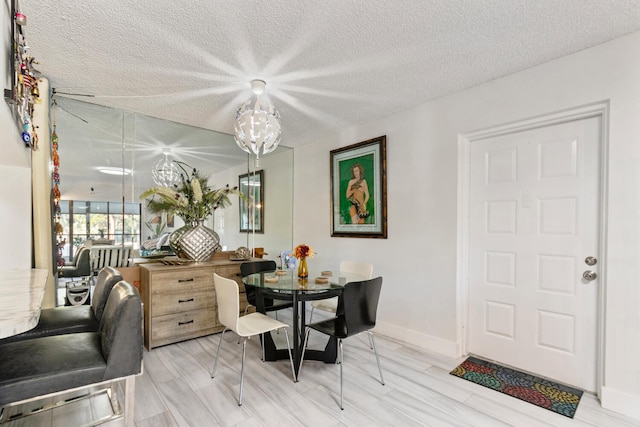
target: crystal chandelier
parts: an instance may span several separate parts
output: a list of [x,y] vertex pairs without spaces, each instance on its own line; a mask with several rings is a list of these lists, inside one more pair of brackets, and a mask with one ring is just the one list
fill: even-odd
[[154,166],[152,172],[154,182],[159,186],[170,188],[179,183],[180,179],[180,172],[175,163],[168,158],[170,151],[168,150],[163,150],[164,158],[161,158]]
[[253,80],[251,83],[252,92],[256,95],[255,102],[252,98],[247,101],[238,109],[234,125],[235,130],[235,134],[234,138],[238,146],[247,153],[254,153],[256,156],[256,167],[258,164],[260,154],[268,154],[276,149],[280,141],[281,133],[280,116],[278,111],[271,105],[267,102],[261,102],[260,95],[264,92],[266,84],[263,80]]

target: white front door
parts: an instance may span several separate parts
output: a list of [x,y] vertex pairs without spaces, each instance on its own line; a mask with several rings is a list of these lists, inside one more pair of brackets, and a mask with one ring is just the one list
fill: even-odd
[[599,161],[601,142],[601,117],[592,117],[470,142],[469,175],[469,312],[468,349],[470,353],[590,391],[596,388],[597,289],[600,280],[582,278],[585,271],[599,272],[599,264],[588,266],[584,259],[599,255],[600,218]]

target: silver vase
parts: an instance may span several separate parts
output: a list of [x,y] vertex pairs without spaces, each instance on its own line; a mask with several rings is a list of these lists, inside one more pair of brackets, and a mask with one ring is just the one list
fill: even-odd
[[188,224],[174,231],[170,236],[169,243],[172,249],[177,256],[199,262],[210,260],[212,256],[216,251],[221,249],[219,242],[219,237],[217,233],[204,225],[204,220],[200,219],[193,222],[192,224]]

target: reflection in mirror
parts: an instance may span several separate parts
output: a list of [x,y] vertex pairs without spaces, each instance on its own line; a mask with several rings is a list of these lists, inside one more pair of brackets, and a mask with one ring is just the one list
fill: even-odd
[[239,200],[240,210],[240,232],[264,233],[264,191],[265,187],[264,182],[264,170],[260,170],[240,175],[239,180],[239,190],[246,198],[246,200]]
[[[144,240],[175,230],[183,225],[180,218],[163,215],[158,218],[146,211],[144,201],[139,198],[141,193],[155,185],[152,174],[153,167],[167,152],[170,159],[182,162],[210,176],[209,183],[217,188],[227,185],[236,186],[241,175],[253,172],[253,158],[238,148],[231,135],[124,111],[63,97],[56,97],[52,113],[59,139],[59,149],[64,236],[68,242],[62,250],[67,261],[74,255],[74,247],[88,239],[101,239],[115,245],[129,245],[136,249]],[[280,146],[277,150],[261,159],[261,168],[265,173],[265,191],[263,203],[268,206],[264,219],[264,233],[240,232],[240,206],[237,197],[232,198],[232,207],[216,210],[206,223],[220,235],[222,248],[233,250],[240,246],[261,247],[270,255],[264,257],[278,261],[277,254],[292,246],[292,231],[293,149]]]

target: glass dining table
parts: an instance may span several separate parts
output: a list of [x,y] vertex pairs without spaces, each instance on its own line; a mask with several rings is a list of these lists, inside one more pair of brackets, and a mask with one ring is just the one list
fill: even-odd
[[[340,296],[347,282],[366,280],[366,278],[352,273],[341,272],[336,270],[327,270],[310,274],[308,279],[300,279],[297,275],[297,269],[290,270],[277,270],[261,272],[243,276],[243,284],[256,288],[256,310],[265,314],[265,298],[279,300],[292,301],[293,319],[292,331],[293,335],[292,352],[295,370],[297,377],[302,357],[302,349],[306,320],[306,302]],[[323,350],[306,349],[304,357],[307,360],[316,360],[328,363],[335,363],[337,359],[337,340],[331,337]],[[289,358],[287,349],[278,349],[269,333],[264,335],[264,349],[265,361],[270,361]]]

